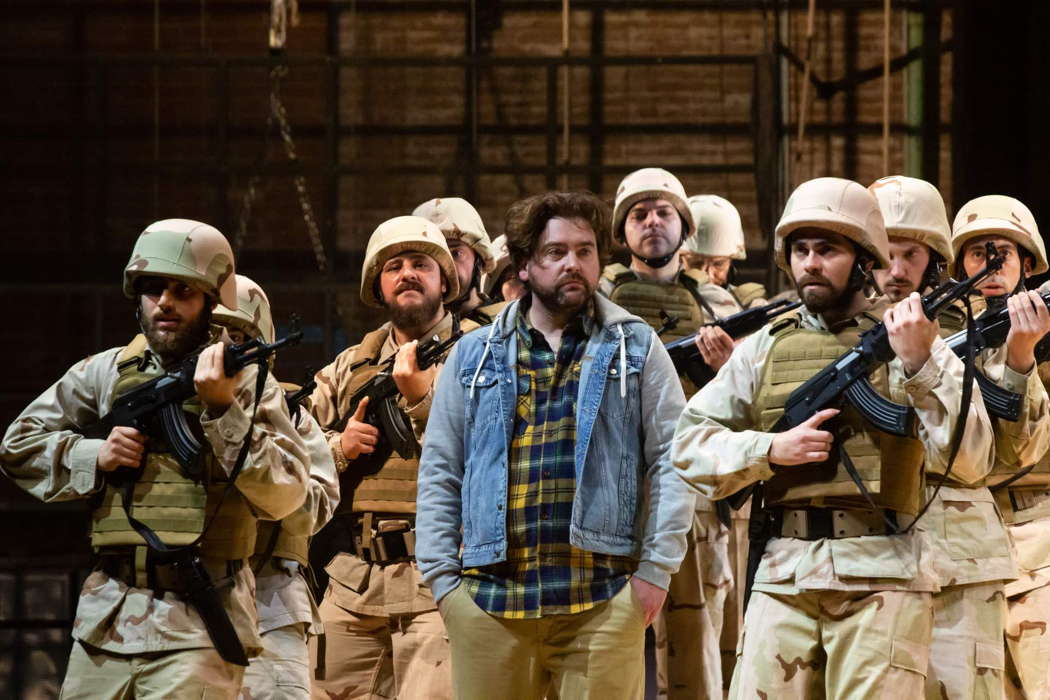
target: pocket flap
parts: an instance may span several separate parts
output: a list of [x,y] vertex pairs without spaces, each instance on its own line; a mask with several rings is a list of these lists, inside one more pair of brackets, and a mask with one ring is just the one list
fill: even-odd
[[975,665],[979,668],[985,668],[1002,671],[1005,667],[1005,653],[1002,644],[995,644],[984,642],[976,642],[975,647]]
[[896,579],[907,580],[914,578],[917,574],[917,555],[911,541],[898,536],[865,536],[833,540],[829,540],[835,574],[844,578]]
[[915,672],[925,676],[927,672],[928,660],[928,646],[904,639],[897,638],[892,641],[891,660],[891,666]]
[[355,592],[360,593],[367,589],[371,565],[359,558],[345,553],[338,553],[325,568],[331,579]]

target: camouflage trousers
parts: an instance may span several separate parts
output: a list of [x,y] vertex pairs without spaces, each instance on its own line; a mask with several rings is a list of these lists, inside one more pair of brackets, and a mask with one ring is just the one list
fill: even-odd
[[441,618],[437,610],[413,614],[374,616],[354,613],[338,606],[327,595],[319,608],[326,629],[324,635],[312,638],[309,646],[312,667],[316,667],[319,654],[323,651],[324,679],[313,679],[311,695],[319,700],[334,698],[354,698],[414,700],[443,700],[452,698],[448,638]]
[[1011,699],[1050,700],[1050,585],[1046,585],[1013,597],[1008,600],[1007,624],[1005,633],[1010,665],[1008,671],[1007,694]]
[[101,651],[75,640],[60,695],[63,700],[78,698],[94,700],[122,700],[129,697],[138,700],[198,700],[202,698],[237,698],[244,672],[243,667],[225,662],[214,648],[203,648],[158,652],[128,656]]
[[729,557],[729,530],[721,524],[713,511],[696,511],[694,515],[693,525],[687,536],[687,551],[678,572],[672,576],[665,605],[654,624],[656,645],[657,683],[661,697],[688,699],[708,699],[719,700],[723,697],[722,668],[720,645],[727,595],[733,584],[732,566]]
[[262,634],[263,648],[262,654],[252,659],[244,677],[240,700],[307,700],[310,696],[310,663],[305,626],[302,622],[270,630]]
[[831,698],[836,700],[888,698],[902,700],[922,697],[933,620],[931,594],[907,591],[822,591],[782,594],[753,591],[747,612],[729,697],[738,700],[765,698],[772,700]]
[[926,700],[999,700],[1004,697],[1004,676],[1005,656],[1003,644],[1003,631],[1006,620],[1006,607],[1002,581],[944,587],[940,592],[933,595],[934,627],[926,686]]

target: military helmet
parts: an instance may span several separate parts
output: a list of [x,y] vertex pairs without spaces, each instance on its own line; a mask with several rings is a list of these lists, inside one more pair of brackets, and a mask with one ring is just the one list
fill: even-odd
[[790,196],[775,231],[774,252],[778,266],[790,276],[791,270],[787,255],[786,241],[790,234],[801,228],[812,227],[837,233],[847,238],[870,254],[875,260],[875,268],[889,268],[888,238],[878,203],[873,195],[859,183],[841,178],[823,177],[807,181],[798,186]]
[[253,338],[258,338],[267,343],[273,343],[275,339],[275,331],[269,301],[263,289],[249,277],[237,274],[236,278],[237,300],[237,308],[233,310],[221,304],[216,307],[212,315],[216,322],[236,328]]
[[417,216],[398,216],[380,224],[369,239],[366,249],[362,272],[360,295],[362,302],[369,306],[383,308],[382,299],[377,295],[375,286],[383,266],[390,258],[410,251],[428,255],[436,261],[443,273],[446,286],[444,302],[451,302],[459,296],[459,283],[456,269],[444,236],[436,224]]
[[492,297],[495,292],[501,276],[510,264],[511,259],[507,243],[506,235],[504,234],[497,237],[492,244],[493,251],[495,252],[495,263],[493,268],[482,277],[482,290],[488,296]]
[[622,244],[626,241],[624,227],[628,211],[638,202],[651,199],[664,199],[671,203],[681,216],[684,223],[683,237],[687,239],[695,232],[694,218],[686,201],[686,193],[680,181],[668,171],[660,168],[643,168],[627,175],[621,182],[617,190],[613,214],[612,231],[614,239]]
[[716,195],[694,195],[687,200],[696,228],[696,235],[688,239],[685,244],[685,249],[696,254],[712,257],[727,257],[737,260],[746,259],[746,251],[744,233],[739,212],[728,200]]
[[129,299],[135,296],[134,280],[142,276],[157,276],[177,279],[202,291],[220,303],[232,308],[236,307],[237,299],[233,251],[227,239],[215,228],[207,224],[187,219],[169,219],[152,223],[139,235],[124,271],[123,291]]
[[412,215],[426,219],[437,225],[446,238],[450,240],[461,240],[477,254],[481,261],[481,272],[490,272],[495,264],[495,254],[488,234],[477,210],[466,200],[456,197],[431,199],[417,206]]
[[943,199],[937,188],[930,183],[920,179],[900,175],[881,178],[868,187],[877,200],[884,220],[887,236],[911,239],[927,246],[938,254],[949,264],[954,259],[950,242],[951,232]]
[[1029,209],[1016,198],[1000,195],[986,195],[971,200],[960,208],[955,218],[952,229],[951,246],[956,258],[960,258],[961,252],[967,242],[979,236],[997,235],[1010,240],[1034,256],[1035,264],[1031,274],[1038,274],[1048,271],[1046,251],[1034,217]]

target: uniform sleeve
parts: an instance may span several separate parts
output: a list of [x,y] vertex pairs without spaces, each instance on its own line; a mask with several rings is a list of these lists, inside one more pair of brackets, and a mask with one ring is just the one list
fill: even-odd
[[1038,462],[1050,446],[1050,405],[1044,385],[1036,368],[1025,374],[1019,374],[1006,365],[1006,348],[1003,344],[997,348],[985,351],[982,364],[982,368],[988,378],[1004,389],[1022,396],[1021,411],[1017,422],[992,417],[995,436],[996,463],[1021,468]]
[[767,333],[759,332],[748,337],[737,347],[715,378],[692,397],[678,421],[673,442],[672,459],[680,477],[707,497],[715,500],[724,498],[756,482],[772,477],[768,454],[774,434],[751,430],[751,407],[758,390],[761,374],[773,338]]
[[[915,375],[905,378],[903,366],[899,359],[894,359],[890,364],[891,381],[901,382],[910,403],[916,410],[919,436],[926,449],[926,468],[928,472],[943,474],[947,469],[953,435],[961,413],[964,364],[950,349],[942,338],[936,337],[929,359]],[[957,456],[951,467],[950,477],[967,484],[976,483],[987,475],[993,466],[994,440],[992,425],[975,381],[972,397]]]
[[309,413],[301,411],[296,422],[296,427],[306,447],[309,457],[309,480],[306,498],[302,506],[282,521],[282,528],[291,535],[308,537],[314,535],[330,521],[340,501],[339,478],[325,435],[316,421]]
[[292,422],[282,388],[272,376],[267,375],[252,424],[257,367],[251,365],[240,372],[233,404],[220,416],[214,416],[207,410],[202,414],[201,424],[219,462],[228,475],[232,472],[246,435],[251,431],[251,444],[242,470],[235,485],[261,518],[279,521],[300,507],[306,497],[310,458],[305,442]]
[[27,407],[9,427],[0,446],[0,463],[4,472],[21,488],[42,501],[51,502],[81,499],[89,496],[101,488],[102,482],[96,468],[98,453],[105,439],[86,438],[77,431],[94,423],[108,411],[112,392],[117,378],[116,364],[121,348],[115,348],[77,363]]

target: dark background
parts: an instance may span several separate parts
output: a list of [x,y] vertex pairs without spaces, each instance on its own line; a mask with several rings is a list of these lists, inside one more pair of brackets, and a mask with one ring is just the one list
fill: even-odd
[[[971,197],[997,192],[1018,197],[1041,219],[1050,211],[1046,30],[1050,8],[1043,2],[892,2],[890,41],[892,59],[889,163],[882,162],[882,1],[819,1],[811,52],[812,98],[805,139],[796,155],[807,3],[739,0],[572,1],[567,52],[562,49],[562,3],[555,1],[302,1],[282,56],[268,51],[269,4],[263,0],[25,0],[6,4],[1,34],[3,184],[1,310],[0,419],[4,426],[67,367],[94,351],[127,342],[136,330],[130,303],[120,295],[121,272],[137,234],[153,220],[178,216],[212,222],[238,244],[238,270],[255,278],[269,293],[279,327],[295,312],[304,318],[308,341],[278,358],[278,375],[295,382],[376,324],[356,299],[362,251],[374,226],[434,196],[461,195],[476,203],[493,237],[501,232],[506,206],[523,195],[554,188],[588,188],[611,200],[621,176],[638,167],[663,166],[680,176],[689,194],[716,193],[733,200],[743,215],[750,253],[740,275],[779,286],[768,255],[769,236],[789,188],[810,177],[834,174],[864,183],[894,172],[926,178],[940,187],[951,213]],[[79,579],[90,564],[83,504],[38,504],[0,480],[0,672],[0,696],[50,697],[62,672]],[[267,128],[273,68],[288,67],[277,91],[288,117],[297,160],[290,161],[276,123]],[[303,176],[323,255],[315,254],[293,178]]]

